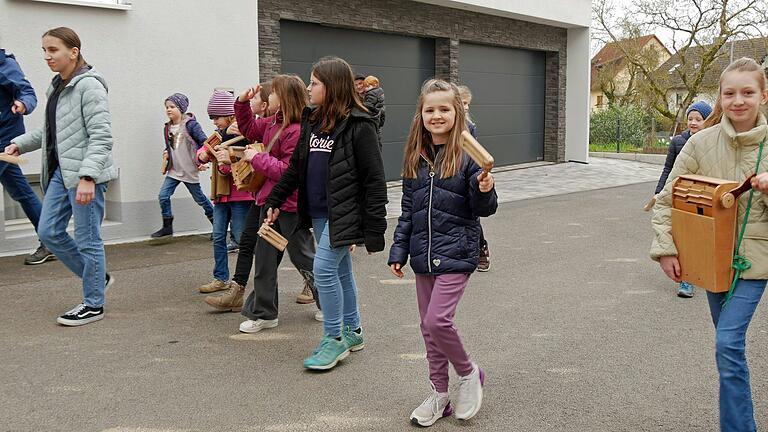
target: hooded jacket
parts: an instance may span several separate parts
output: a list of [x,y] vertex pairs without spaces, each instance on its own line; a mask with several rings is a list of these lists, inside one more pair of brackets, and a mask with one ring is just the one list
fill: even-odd
[[[107,94],[108,88],[105,79],[94,67],[81,74],[74,76],[61,92],[56,109],[56,149],[64,184],[67,189],[76,188],[81,177],[91,177],[97,185],[117,178],[118,173],[112,158],[113,139],[111,129],[111,118],[108,105]],[[11,140],[18,145],[20,153],[26,153],[39,149],[46,153],[47,149],[45,134],[45,125],[42,127]],[[41,183],[45,189],[49,182],[47,164],[47,160],[44,156],[42,163]],[[47,92],[48,97],[54,90],[54,82],[61,77],[57,74]]]

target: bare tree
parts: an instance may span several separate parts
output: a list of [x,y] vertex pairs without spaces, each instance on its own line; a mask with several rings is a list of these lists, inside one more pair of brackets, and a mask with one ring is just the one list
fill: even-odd
[[[725,44],[738,40],[764,36],[761,29],[765,29],[768,22],[768,2],[764,0],[636,0],[625,13],[620,13],[612,0],[594,0],[593,5],[593,35],[604,43],[616,42],[643,34],[656,33],[672,33],[672,51],[678,53],[678,63],[670,70],[662,71],[650,66],[645,58],[621,44],[617,44],[627,63],[633,65],[641,79],[637,80],[636,91],[643,94],[647,106],[674,122],[680,118],[683,111],[694,99],[700,91],[704,77],[717,63],[718,59],[731,55]],[[670,108],[667,101],[671,82],[670,75],[676,76],[682,84],[686,93],[678,107]]]

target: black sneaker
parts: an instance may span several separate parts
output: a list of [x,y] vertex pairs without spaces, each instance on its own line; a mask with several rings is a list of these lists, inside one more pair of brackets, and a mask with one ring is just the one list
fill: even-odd
[[488,272],[490,269],[490,254],[487,243],[481,246],[479,253],[479,259],[477,269],[477,271],[482,272]]
[[114,284],[115,278],[113,277],[108,273],[106,273],[105,290],[105,292]]
[[57,323],[66,326],[79,326],[100,320],[104,317],[104,308],[102,307],[97,308],[91,307],[81,303],[61,316],[57,318]]
[[34,253],[27,256],[24,261],[24,265],[38,265],[50,260],[56,260],[55,255],[49,251],[46,247],[41,244]]

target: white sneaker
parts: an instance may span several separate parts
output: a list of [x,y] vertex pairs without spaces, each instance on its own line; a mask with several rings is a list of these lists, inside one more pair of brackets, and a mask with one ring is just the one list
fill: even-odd
[[482,387],[484,383],[485,377],[484,371],[478,367],[474,362],[473,365],[473,370],[469,375],[459,378],[459,392],[456,407],[455,417],[460,420],[468,420],[475,416],[481,407],[483,395],[483,391]]
[[315,313],[314,318],[315,320],[321,322],[325,321],[324,320],[324,315],[322,311],[320,310],[319,310]]
[[449,416],[454,412],[447,393],[438,393],[432,383],[430,382],[432,393],[425,399],[423,403],[412,412],[410,418],[412,423],[420,426],[427,427],[432,425],[441,418]]
[[278,319],[270,320],[263,320],[260,319],[256,320],[247,320],[240,324],[239,331],[245,333],[256,333],[264,329],[273,328],[278,325]]

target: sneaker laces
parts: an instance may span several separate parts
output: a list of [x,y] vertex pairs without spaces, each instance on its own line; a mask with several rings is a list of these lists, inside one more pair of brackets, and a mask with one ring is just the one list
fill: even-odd
[[430,382],[430,386],[432,391],[430,395],[422,402],[421,406],[430,408],[432,413],[438,413],[440,408],[439,404],[440,398],[439,394],[436,389],[436,388],[432,382]]
[[83,311],[86,307],[87,306],[83,303],[81,303],[65,313],[64,315],[74,315],[79,313]]

